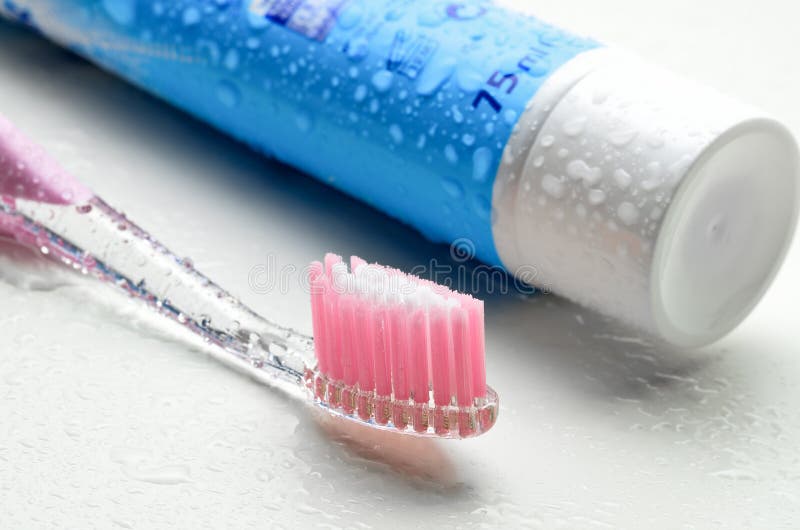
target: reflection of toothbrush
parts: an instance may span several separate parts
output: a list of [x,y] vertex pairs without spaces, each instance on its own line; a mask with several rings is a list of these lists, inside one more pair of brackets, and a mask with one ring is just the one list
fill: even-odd
[[340,258],[330,255],[309,267],[313,325],[316,340],[264,319],[194,269],[189,260],[179,258],[91,192],[0,116],[0,231],[73,268],[115,284],[201,336],[217,357],[297,397],[307,398],[335,415],[398,432],[456,438],[478,435],[494,425],[499,407],[496,393],[485,384],[482,302],[435,284],[353,258],[350,273]]

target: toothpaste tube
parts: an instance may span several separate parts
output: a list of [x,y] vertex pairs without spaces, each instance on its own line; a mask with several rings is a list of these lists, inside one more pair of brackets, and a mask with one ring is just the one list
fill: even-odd
[[791,240],[797,210],[799,158],[794,140],[784,127],[753,109],[624,54],[487,1],[341,0],[15,0],[1,4],[0,11],[261,151],[296,167],[416,228],[433,241],[456,243],[488,264],[500,266],[523,279],[632,324],[678,345],[697,346],[722,336],[744,318],[769,285]]

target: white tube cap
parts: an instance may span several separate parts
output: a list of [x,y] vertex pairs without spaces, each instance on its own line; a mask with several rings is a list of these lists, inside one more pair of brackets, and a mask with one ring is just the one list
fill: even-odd
[[637,326],[680,346],[698,346],[711,342],[733,329],[758,302],[779,268],[791,240],[797,215],[800,167],[796,143],[786,128],[755,110],[704,87],[621,54],[604,51],[587,53],[554,75],[531,102],[508,145],[494,189],[494,232],[500,258],[512,273],[523,268],[532,283]]

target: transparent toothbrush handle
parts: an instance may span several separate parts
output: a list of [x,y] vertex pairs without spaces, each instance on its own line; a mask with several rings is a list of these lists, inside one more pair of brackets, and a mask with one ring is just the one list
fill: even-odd
[[287,383],[301,387],[308,372],[314,365],[311,337],[280,326],[258,315],[195,269],[190,261],[178,257],[123,215],[95,196],[85,203],[78,205],[62,205],[5,197],[0,204],[0,229],[21,242],[55,258],[68,265],[118,286],[199,335],[205,342],[217,345],[226,353],[227,360],[266,382]]

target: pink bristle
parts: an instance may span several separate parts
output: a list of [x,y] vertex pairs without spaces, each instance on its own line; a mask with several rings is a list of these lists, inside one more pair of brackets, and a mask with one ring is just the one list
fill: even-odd
[[358,268],[363,265],[367,265],[367,262],[361,258],[356,256],[351,256],[350,261],[350,267],[352,272],[355,273]]
[[411,314],[409,334],[410,338],[411,367],[410,372],[410,378],[411,388],[415,402],[420,403],[427,403],[429,399],[429,361],[428,330],[426,313],[424,308],[415,308]]
[[[460,436],[472,436],[494,422],[493,409],[481,409],[476,416],[476,398],[486,398],[488,389],[485,380],[483,303],[478,300],[427,280],[393,269],[370,264],[355,256],[350,258],[351,273],[338,255],[327,254],[323,263],[313,263],[309,275],[312,286],[312,315],[317,343],[318,372],[327,376],[328,386],[316,380],[316,396],[348,414],[356,414],[360,419],[402,430],[412,427],[420,433],[430,431],[446,436],[457,430]],[[460,410],[449,408],[456,403]]]
[[[391,395],[392,391],[392,385],[390,365],[390,354],[388,350],[388,342],[383,332],[374,335],[374,346],[372,353],[376,395],[383,397],[387,397]],[[383,319],[387,317],[385,312],[381,312],[377,317],[375,322],[376,330],[381,331],[384,324]]]
[[328,358],[329,358],[330,347],[325,322],[325,301],[326,295],[325,291],[324,268],[321,262],[316,261],[311,264],[309,271],[309,278],[311,293],[312,325],[315,339],[314,345],[319,367],[321,373],[327,374],[329,370]]
[[429,309],[430,331],[430,349],[432,378],[434,402],[438,405],[448,405],[451,400],[451,393],[450,378],[453,368],[451,361],[451,357],[449,321],[446,306],[434,306]]
[[342,262],[341,256],[330,253],[327,253],[324,258],[325,271],[329,278],[332,278],[333,266]]
[[376,310],[369,301],[358,299],[355,305],[355,321],[359,329],[353,330],[356,334],[356,351],[355,356],[359,390],[364,391],[374,390],[375,382],[373,371],[373,354],[376,343],[375,337],[379,330],[379,322]]
[[474,298],[469,308],[469,332],[470,340],[469,353],[471,360],[471,366],[473,385],[473,393],[474,397],[482,398],[486,396],[485,348],[484,325],[484,311],[483,302]]
[[328,359],[329,371],[326,375],[331,379],[337,381],[342,380],[343,376],[341,353],[342,346],[341,341],[341,336],[342,322],[339,307],[339,295],[337,291],[333,286],[330,278],[326,278],[326,290],[327,296],[325,318],[326,328],[330,354]]
[[427,279],[422,278],[418,278],[411,276],[420,284],[429,287],[434,293],[440,296],[447,297],[451,297],[454,293],[449,288],[444,285],[439,284]]
[[451,310],[451,323],[454,359],[455,386],[456,390],[457,402],[459,406],[471,406],[473,399],[473,379],[471,366],[472,360],[470,349],[470,335],[468,325],[468,316],[465,310],[461,307]]
[[388,340],[391,363],[391,378],[395,399],[406,400],[410,399],[409,369],[410,352],[406,319],[407,315],[406,308],[400,304],[395,304],[387,310]]
[[343,380],[346,385],[355,386],[358,374],[356,364],[357,335],[360,330],[355,318],[355,298],[349,294],[345,294],[340,299],[341,329],[342,334],[341,341],[341,349],[340,356],[342,360],[343,376]]

